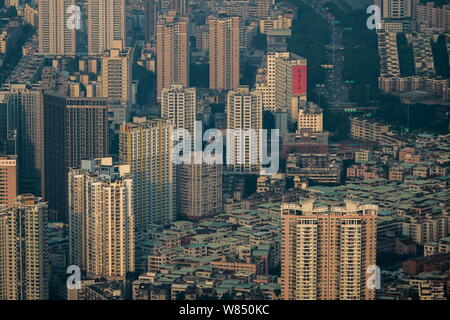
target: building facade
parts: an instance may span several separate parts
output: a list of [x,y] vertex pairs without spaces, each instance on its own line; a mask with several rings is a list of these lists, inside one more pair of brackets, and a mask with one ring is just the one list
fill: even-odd
[[45,55],[75,55],[77,51],[77,47],[76,28],[68,28],[67,23],[71,17],[75,12],[71,12],[70,7],[76,5],[76,0],[40,0],[39,3],[39,53]]
[[307,100],[307,60],[293,53],[289,53],[288,57],[283,55],[275,59],[275,108],[288,114],[288,125],[291,126],[297,120],[300,103]]
[[17,195],[18,184],[17,169],[17,156],[14,155],[10,156],[0,156],[0,208],[7,208],[11,207],[14,203],[16,199]]
[[126,11],[125,0],[87,0],[88,30],[88,53],[92,55],[102,54],[104,50],[107,50],[115,48],[114,41],[121,41],[126,46]]
[[113,165],[111,157],[91,160],[82,160],[80,169],[70,169],[68,175],[68,202],[70,253],[71,264],[77,265],[86,272],[89,278],[125,279],[127,272],[134,272],[135,260],[134,218],[132,192],[132,181],[129,175],[130,165]]
[[209,19],[208,23],[209,27],[209,38],[210,74],[210,89],[215,90],[235,90],[239,87],[240,71],[240,59],[239,54],[240,40],[240,28],[239,17],[232,17],[228,18]]
[[299,108],[298,113],[297,129],[299,132],[304,131],[310,131],[316,133],[321,133],[323,130],[323,109],[311,102],[307,102],[303,107]]
[[174,15],[166,15],[165,17],[161,17],[157,25],[157,97],[160,98],[161,93],[164,88],[169,88],[173,84],[182,84],[187,88],[189,85],[189,23],[187,17],[181,17]]
[[46,300],[49,296],[49,270],[48,247],[47,212],[47,204],[32,195],[21,195],[17,199],[13,206],[7,209],[0,211],[0,300]]
[[161,118],[135,118],[133,123],[123,124],[120,129],[119,142],[119,157],[121,162],[130,165],[133,185],[136,242],[141,241],[145,234],[152,224],[166,225],[175,220],[177,207],[176,169],[172,159],[172,135],[173,127],[170,120]]
[[68,169],[72,167],[78,167],[83,159],[89,159],[103,157],[108,154],[107,100],[102,98],[85,98],[81,97],[75,98],[56,92],[48,92],[44,94],[45,125],[44,129],[45,141],[45,171],[45,198],[49,203],[49,211],[52,219],[67,220],[67,177]]
[[178,167],[179,205],[179,215],[190,220],[198,220],[202,218],[213,216],[222,212],[222,166],[218,164],[208,164],[204,163],[200,164],[190,163],[192,164],[183,164]]
[[163,89],[161,95],[161,117],[171,119],[174,129],[184,129],[188,130],[192,139],[194,136],[194,129],[196,117],[196,88],[186,88],[180,84],[173,84],[168,88]]
[[226,153],[228,170],[235,172],[258,173],[261,168],[261,156],[262,148],[261,144],[262,116],[262,94],[249,90],[248,86],[240,86],[237,90],[228,92],[226,109],[227,119],[227,131],[226,142],[227,148]]
[[370,300],[375,299],[375,289],[368,285],[368,268],[376,265],[376,229],[377,205],[364,205],[348,201],[342,206],[335,206],[319,203],[311,199],[298,204],[282,204],[281,284],[283,300]]
[[133,95],[132,88],[132,60],[133,50],[129,47],[124,47],[122,40],[114,41],[110,44],[111,49],[105,49],[101,59],[102,69],[100,78],[101,82],[102,97],[107,98],[110,100],[119,101],[122,103],[131,104]]
[[22,84],[9,84],[3,93],[6,101],[8,118],[7,123],[8,132],[16,131],[16,139],[18,162],[19,193],[31,193],[35,195],[40,196],[44,194],[43,186],[44,164],[44,136],[43,132],[44,124],[43,103],[42,94],[38,86]]

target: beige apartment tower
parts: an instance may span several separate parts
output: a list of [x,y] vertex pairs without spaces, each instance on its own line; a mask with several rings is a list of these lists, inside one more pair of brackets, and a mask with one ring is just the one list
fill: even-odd
[[7,209],[0,210],[0,300],[47,300],[49,297],[49,271],[47,217],[47,204],[32,195],[20,195],[17,199],[13,206]]
[[336,206],[310,199],[297,204],[283,204],[281,209],[282,227],[281,260],[281,277],[282,299],[288,300],[375,300],[375,289],[369,284],[370,268],[376,265],[376,220],[378,208],[374,205],[354,203],[346,200],[342,206]]
[[178,169],[179,203],[179,210],[180,216],[190,220],[198,220],[202,218],[213,216],[222,212],[222,165],[218,164],[194,163],[195,154],[193,152],[192,157],[192,163],[188,164],[181,164]]
[[160,99],[161,92],[165,88],[170,88],[172,84],[181,84],[188,88],[189,84],[189,25],[188,18],[174,15],[173,12],[161,17],[157,25],[157,98]]
[[238,89],[240,76],[239,37],[239,17],[231,17],[229,18],[213,18],[208,21],[209,29],[209,45],[210,67],[210,89],[215,90],[234,90]]
[[125,46],[126,44],[126,9],[125,0],[88,0],[87,6],[88,22],[88,53],[91,55],[102,54],[104,50],[114,48],[114,41],[121,40]]
[[130,165],[112,165],[112,158],[101,158],[92,160],[82,160],[80,168],[69,170],[68,179],[68,190],[70,257],[71,264],[77,265],[86,272],[88,277],[95,278],[103,278],[118,280],[125,279],[127,272],[134,272],[135,263],[134,259],[135,251],[133,202],[132,197],[132,181],[129,175]]
[[11,207],[14,203],[16,199],[17,195],[18,184],[17,169],[17,157],[14,155],[0,156],[0,210],[3,208],[7,208]]
[[173,127],[170,120],[162,118],[134,118],[132,123],[123,124],[120,129],[119,142],[119,156],[121,163],[130,164],[133,183],[133,191],[136,232],[136,240],[139,244],[144,234],[152,224],[167,225],[176,219],[176,178],[175,167],[172,160],[172,135]]
[[194,129],[196,117],[196,88],[186,88],[180,84],[174,84],[169,88],[162,89],[161,100],[161,117],[171,119],[174,129],[185,129],[189,131],[192,139],[194,138]]
[[107,98],[112,101],[119,101],[122,103],[131,104],[132,100],[132,60],[133,50],[129,47],[123,47],[123,43],[120,39],[112,42],[111,49],[104,49],[101,59],[101,64],[102,68],[100,77],[101,81],[101,85],[102,97]]
[[76,9],[71,12],[69,9],[76,5],[76,0],[39,0],[39,53],[45,55],[72,55],[76,54],[77,41],[76,40],[76,28],[68,28],[68,21],[75,21],[70,20],[72,15],[76,14]]

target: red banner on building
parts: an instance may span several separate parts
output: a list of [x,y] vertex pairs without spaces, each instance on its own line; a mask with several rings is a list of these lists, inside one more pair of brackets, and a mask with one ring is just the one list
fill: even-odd
[[301,66],[294,66],[292,70],[292,93],[295,95],[306,95],[307,91],[307,68],[306,64]]

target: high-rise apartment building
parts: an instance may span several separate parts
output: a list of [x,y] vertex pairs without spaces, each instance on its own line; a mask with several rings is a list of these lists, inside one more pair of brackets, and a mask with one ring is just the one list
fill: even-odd
[[[178,169],[179,203],[179,212],[182,217],[192,220],[197,220],[202,218],[209,217],[222,212],[222,166],[219,164],[207,164],[205,163],[197,164],[193,161],[189,164],[181,164]],[[196,156],[192,154],[193,160]]]
[[14,155],[0,156],[0,208],[8,208],[12,206],[16,199],[17,195],[18,184],[17,169],[17,157]]
[[49,270],[48,247],[47,212],[47,204],[32,195],[21,195],[17,199],[13,206],[7,209],[0,210],[0,300],[46,300],[49,296]]
[[128,272],[134,272],[135,265],[134,261],[135,257],[134,220],[132,190],[132,181],[129,175],[130,165],[113,165],[111,157],[91,160],[82,160],[80,168],[68,170],[68,206],[70,253],[71,264],[77,265],[86,272],[87,276],[93,278],[124,279]]
[[79,97],[73,98],[57,91],[44,93],[45,125],[44,129],[45,139],[45,185],[45,198],[49,203],[49,211],[52,219],[67,220],[67,177],[68,169],[72,167],[79,167],[82,159],[90,159],[103,157],[108,154],[108,128],[107,124],[108,108],[107,100],[102,98],[87,98]]
[[161,118],[134,118],[132,123],[123,124],[120,129],[119,140],[119,155],[121,163],[130,164],[133,184],[136,241],[139,242],[151,224],[161,224],[166,225],[175,220],[176,216],[176,180],[175,167],[172,160],[172,135],[173,127],[170,120]]
[[238,89],[240,76],[239,38],[240,28],[239,17],[232,17],[228,18],[212,18],[208,20],[209,30],[209,45],[210,67],[210,89],[215,90],[234,90]]
[[299,203],[283,204],[281,209],[282,227],[281,258],[281,280],[282,296],[284,300],[371,300],[375,298],[375,288],[369,283],[370,267],[376,266],[376,228],[377,206],[368,204],[359,204],[347,200],[343,206],[333,206],[310,199]]
[[101,61],[101,83],[102,97],[123,103],[131,104],[133,95],[132,88],[132,48],[128,47],[123,47],[123,42],[120,40],[116,40],[110,45],[111,49],[104,49]]
[[443,4],[442,6],[438,6],[434,1],[432,2],[422,3],[418,3],[415,9],[415,17],[418,24],[428,27],[437,28],[441,28],[447,31],[450,29],[450,4]]
[[398,19],[413,18],[413,7],[417,1],[415,0],[383,0],[383,19]]
[[256,91],[263,93],[263,109],[274,112],[278,111],[275,103],[275,97],[276,63],[277,59],[282,58],[289,58],[289,52],[276,51],[278,52],[268,52],[266,58],[266,77],[265,82],[257,85]]
[[222,169],[221,165],[211,165],[203,163],[204,164],[182,164],[179,168],[179,208],[180,216],[190,220],[198,220],[207,217],[213,216],[222,212]]
[[227,148],[226,152],[228,169],[237,172],[258,173],[261,168],[261,140],[262,118],[262,94],[249,90],[249,86],[239,86],[238,90],[230,91],[227,96],[227,104],[226,108],[227,122],[227,131],[226,142]]
[[271,12],[271,5],[272,7],[275,3],[275,1],[273,0],[258,0],[260,1],[255,1],[255,7],[256,5],[255,12],[256,16],[259,17],[269,17]]
[[157,98],[159,99],[163,88],[169,88],[173,84],[182,84],[187,88],[189,85],[189,23],[187,17],[180,17],[172,13],[160,18],[157,25]]
[[68,28],[68,21],[75,12],[71,12],[69,8],[76,5],[76,0],[39,0],[39,53],[45,55],[73,55],[77,53],[76,28]]
[[398,53],[397,36],[397,32],[389,32],[382,30],[377,31],[378,49],[378,53],[380,57],[380,75],[383,77],[400,77],[400,62]]
[[415,65],[416,75],[432,77],[436,75],[435,62],[431,42],[432,34],[425,32],[418,32],[411,35],[411,39],[413,52],[414,63]]
[[[195,163],[196,156],[192,153],[191,163],[183,163],[177,168],[178,178],[179,212],[181,216],[194,220],[220,213],[222,208],[222,167],[219,165],[209,165],[205,163]],[[196,88],[185,88],[181,85],[172,85],[170,89],[163,89],[161,96],[161,116],[171,120],[174,129],[187,129],[193,142],[196,134]],[[179,140],[184,139],[183,133],[179,133]],[[196,157],[202,159],[202,155]]]
[[114,46],[114,41],[122,41],[125,47],[126,43],[126,14],[125,0],[87,0],[87,13],[88,17],[87,21],[88,29],[88,53],[92,55],[102,54],[104,50],[116,48]]
[[196,117],[196,88],[186,88],[180,84],[174,84],[169,88],[163,89],[161,95],[161,117],[171,119],[174,129],[184,129],[188,130],[192,138],[194,138],[194,129]]
[[43,182],[44,168],[44,136],[43,132],[44,124],[43,103],[41,89],[37,86],[22,84],[9,84],[4,87],[4,91],[1,93],[5,98],[8,117],[7,124],[7,132],[16,131],[17,152],[18,180],[19,193],[29,193],[40,196],[44,194]]
[[[289,125],[290,127],[297,120],[300,103],[307,100],[307,59],[290,52],[288,56],[281,54],[279,56],[275,55],[274,61],[275,73],[274,72],[275,80],[275,108],[280,111],[287,113]],[[269,78],[271,84],[273,80],[273,73]]]

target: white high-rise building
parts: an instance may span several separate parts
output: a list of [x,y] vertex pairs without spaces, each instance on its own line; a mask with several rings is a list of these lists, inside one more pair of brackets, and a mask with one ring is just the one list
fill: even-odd
[[75,55],[77,50],[76,32],[77,32],[76,28],[68,28],[68,22],[72,22],[75,27],[75,22],[72,17],[76,12],[69,9],[76,5],[76,0],[39,0],[39,53],[45,55]]
[[174,84],[169,88],[163,89],[161,95],[161,117],[171,119],[174,129],[182,128],[188,130],[193,140],[194,136],[194,128],[196,117],[196,88],[186,88],[181,84]]
[[304,58],[290,52],[287,56],[283,55],[274,58],[274,66],[270,66],[275,68],[275,73],[267,77],[272,85],[274,80],[275,92],[275,108],[277,111],[286,112],[288,116],[288,125],[291,126],[297,120],[299,107],[302,101],[307,101],[307,60]]
[[[191,163],[185,163],[180,165],[177,170],[178,176],[179,211],[181,216],[194,220],[220,213],[222,209],[222,169],[221,165],[201,163],[195,163],[195,159],[202,159],[202,155],[196,155],[192,153]],[[196,133],[196,88],[186,88],[180,84],[175,84],[168,88],[162,90],[161,97],[161,116],[172,121],[174,129],[185,129],[189,131],[191,142],[194,141]],[[184,139],[182,132],[178,139]]]
[[87,273],[88,277],[97,278],[104,277],[110,279],[124,279],[127,272],[134,272],[135,264],[135,249],[133,201],[132,196],[132,181],[129,174],[130,169],[129,165],[112,165],[112,158],[102,158],[91,160],[82,160],[80,169],[70,169],[68,176],[68,206],[70,242],[70,254],[71,264],[77,265]]
[[235,90],[239,87],[240,71],[240,53],[239,49],[240,39],[240,21],[239,17],[230,17],[226,18],[212,18],[208,20],[209,30],[209,38],[210,80],[210,89],[215,90]]
[[88,4],[87,8],[88,14],[88,53],[92,55],[102,54],[105,49],[114,49],[114,41],[121,40],[125,47],[126,43],[126,9],[125,0],[88,0]]
[[152,117],[148,119],[144,118],[134,118],[132,123],[123,124],[120,129],[119,156],[122,163],[130,164],[133,183],[134,206],[136,226],[136,238],[138,242],[152,224],[159,224],[166,225],[175,220],[177,203],[176,190],[176,168],[172,160],[173,143],[172,139],[173,125],[169,119]]
[[289,52],[269,52],[267,55],[267,84],[270,89],[268,99],[264,104],[264,110],[276,111],[277,108],[275,102],[275,95],[276,63],[277,59],[282,58],[289,58]]
[[47,204],[32,195],[20,195],[12,207],[0,211],[0,300],[45,300],[49,298],[49,262],[48,253]]
[[226,109],[227,119],[227,134],[226,139],[227,151],[226,149],[228,169],[237,172],[257,173],[261,168],[261,142],[262,116],[262,94],[249,90],[248,86],[239,86],[238,90],[230,91],[227,96],[227,105]]
[[156,27],[157,51],[157,97],[159,102],[162,89],[169,88],[173,84],[182,84],[187,87],[189,86],[189,21],[188,17],[178,16],[173,11],[163,16],[161,16]]
[[133,95],[132,86],[132,58],[133,50],[129,47],[123,47],[123,43],[120,39],[112,42],[111,49],[105,49],[101,58],[102,66],[101,77],[100,75],[102,97],[123,103],[131,104]]

